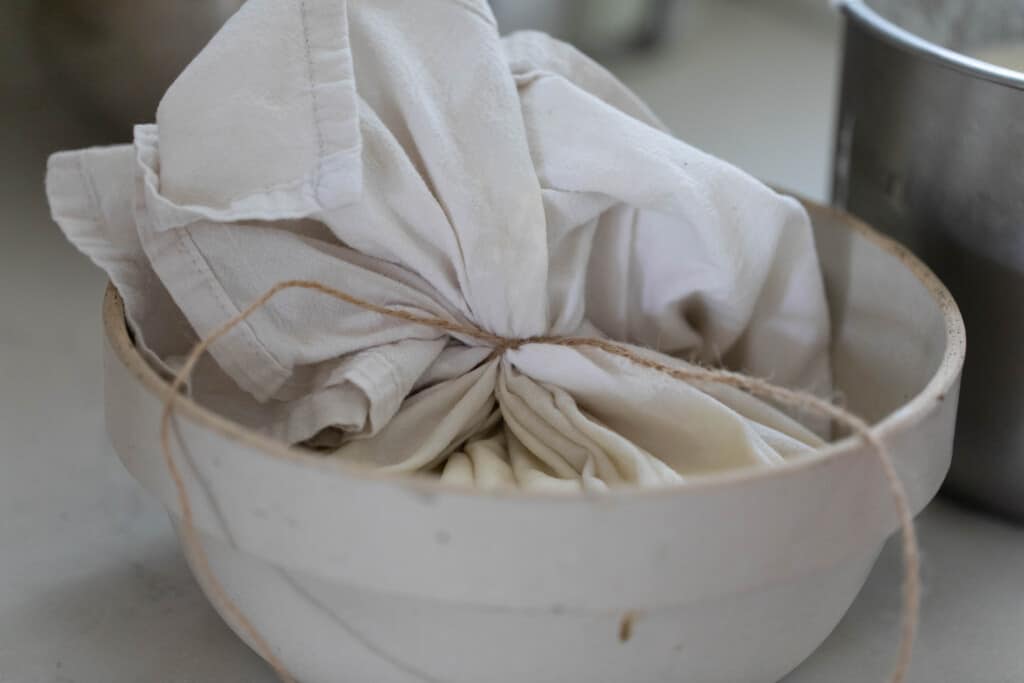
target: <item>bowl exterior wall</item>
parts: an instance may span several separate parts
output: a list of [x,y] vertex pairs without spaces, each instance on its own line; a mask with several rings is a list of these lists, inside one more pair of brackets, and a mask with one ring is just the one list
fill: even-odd
[[[442,488],[434,481],[361,474],[328,459],[299,454],[238,427],[189,402],[182,402],[174,417],[174,451],[214,570],[237,604],[304,683],[336,680],[340,670],[352,680],[391,681],[695,681],[762,682],[784,676],[826,637],[856,595],[882,543],[896,527],[892,500],[876,456],[855,440],[844,441],[813,457],[770,471],[734,472],[671,489],[573,497],[483,494]],[[838,212],[811,206],[834,318],[836,375],[857,411],[880,423],[875,431],[887,446],[917,512],[935,495],[949,466],[963,353],[962,322],[948,294],[919,263]],[[179,519],[180,503],[157,438],[167,388],[131,346],[118,296],[110,291],[105,304],[107,424],[113,444],[129,471]]]
[[[802,577],[719,599],[642,611],[574,610],[555,605],[548,609],[496,608],[379,593],[285,569],[235,550],[220,540],[206,535],[203,547],[220,582],[275,650],[275,655],[301,683],[335,683],[340,680],[406,683],[433,681],[448,683],[662,683],[681,680],[702,683],[764,683],[780,679],[811,654],[836,625],[860,589],[879,551],[877,546],[860,549],[842,563]],[[245,639],[228,614],[221,615]]]

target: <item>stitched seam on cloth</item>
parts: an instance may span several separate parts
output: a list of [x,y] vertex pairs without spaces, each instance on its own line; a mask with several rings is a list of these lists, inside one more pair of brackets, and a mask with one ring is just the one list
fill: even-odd
[[[236,203],[249,200],[266,192],[272,192],[284,190],[295,190],[307,185],[318,183],[319,173],[319,169],[323,163],[319,163],[311,179],[308,174],[304,174],[300,179],[285,181],[255,190],[244,196],[232,200],[232,203]],[[360,150],[360,144],[354,144],[339,149],[328,155],[324,155],[325,158],[343,155]],[[320,150],[325,150],[325,145],[321,139],[319,145]],[[345,79],[346,80],[337,82],[347,82],[352,79]]]
[[[238,309],[232,302],[226,291],[220,284],[191,234],[188,227],[178,230],[176,244],[184,255],[189,258],[194,268],[201,276],[206,287],[210,292],[211,297],[217,304],[226,320],[238,314]],[[291,373],[266,347],[259,339],[249,321],[244,321],[244,328],[250,333],[241,337],[244,345],[253,351],[268,358],[274,371],[286,374]],[[219,324],[215,322],[214,327]]]
[[[377,425],[373,419],[374,407],[377,397],[371,395],[369,390],[378,378],[371,375],[363,368],[359,366],[354,366],[351,371],[351,376],[348,381],[360,389],[367,398],[368,406],[362,429],[374,429]],[[377,349],[369,349],[370,357],[382,367],[392,385],[395,394],[400,386],[394,367]]]
[[400,376],[396,369],[396,365],[385,355],[377,349],[372,349],[373,355],[384,368],[387,373],[393,389],[397,394],[401,389],[402,385]]
[[318,146],[317,163],[313,181],[313,191],[314,199],[317,203],[322,205],[320,194],[321,190],[322,174],[325,152],[324,138],[321,123],[320,101],[318,96],[309,33],[308,8],[308,3],[304,0],[300,4],[300,12],[304,41],[308,77],[312,102],[313,122]]
[[[156,195],[173,206],[176,210],[189,212],[195,216],[188,222],[180,221],[162,229],[184,228],[198,220],[221,223],[249,220],[277,220],[308,216],[311,212],[307,211],[297,212],[293,207],[277,208],[270,210],[258,211],[239,209],[235,205],[265,198],[267,193],[290,192],[309,188],[314,191],[313,183],[315,179],[306,173],[301,178],[253,191],[245,196],[232,199],[228,206],[222,208],[196,204],[179,204],[157,190]],[[357,150],[356,145],[337,152],[341,154]],[[211,218],[205,211],[225,214]]]
[[[559,65],[564,65],[566,74],[553,69],[554,63],[535,63],[517,53],[508,64],[512,77],[518,89],[548,79],[558,79],[580,89],[585,93],[607,106],[663,133],[669,132],[663,121],[631,90],[627,89],[622,93],[632,105],[642,112],[647,118],[638,118],[632,113],[608,101],[602,94],[600,86],[607,85],[610,76],[613,80],[615,76],[599,65],[588,61],[573,63],[560,57],[556,58]],[[598,88],[583,87],[580,82],[590,80]],[[515,46],[518,41],[509,41],[503,38],[506,46],[511,45]]]
[[397,654],[389,652],[382,646],[355,628],[335,610],[330,608],[318,599],[299,583],[288,571],[281,567],[274,567],[275,571],[290,588],[303,600],[333,622],[350,636],[362,645],[369,653],[422,683],[445,683],[439,679],[432,678],[428,674],[417,669],[410,664],[398,658]]
[[199,273],[205,289],[209,291],[210,300],[214,301],[224,316],[230,316],[230,312],[227,307],[223,302],[219,293],[214,286],[212,282],[212,274],[206,266],[200,263],[194,251],[197,247],[189,234],[188,237],[189,241],[193,243],[191,248],[186,244],[184,235],[186,228],[181,228],[177,234],[177,238],[173,243],[183,257],[187,258],[192,265],[193,270]]
[[366,393],[368,398],[370,397],[363,384],[373,386],[377,381],[386,379],[391,385],[391,389],[398,389],[400,385],[397,374],[392,363],[381,353],[375,348],[370,348],[359,355],[365,354],[366,358],[378,366],[383,371],[378,375],[369,373],[360,365],[353,366],[350,371],[352,379],[357,379],[361,381],[357,386]]
[[[208,262],[196,243],[188,228],[184,228],[181,232],[187,237],[193,263],[205,272],[207,284],[225,315],[229,317],[236,315],[239,310],[231,300],[226,291],[220,284]],[[265,354],[272,362],[276,370],[286,373],[291,373],[259,340],[258,336],[250,323],[247,320],[245,326],[252,336],[245,335],[245,344],[257,352]]]
[[89,200],[90,208],[90,214],[89,219],[98,226],[103,225],[101,206],[97,189],[90,174],[86,173],[84,165],[84,155],[79,155],[76,160],[77,172],[84,187]]

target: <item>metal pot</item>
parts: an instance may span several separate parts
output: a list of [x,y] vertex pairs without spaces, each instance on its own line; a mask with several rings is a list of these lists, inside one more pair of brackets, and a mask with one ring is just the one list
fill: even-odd
[[953,466],[945,489],[965,499],[1024,522],[1024,73],[970,57],[996,45],[1024,42],[1024,0],[843,0],[842,5],[846,17],[845,50],[834,169],[834,201],[907,244],[929,264],[949,287],[962,309],[971,339],[964,379]]
[[[173,80],[245,0],[49,0],[36,0],[35,35],[40,61],[72,105],[107,124],[114,124],[118,140],[129,136],[132,124],[152,121],[160,98]],[[491,0],[502,31],[529,28],[543,30],[575,43],[592,54],[603,56],[652,46],[665,34],[669,13],[679,0]]]

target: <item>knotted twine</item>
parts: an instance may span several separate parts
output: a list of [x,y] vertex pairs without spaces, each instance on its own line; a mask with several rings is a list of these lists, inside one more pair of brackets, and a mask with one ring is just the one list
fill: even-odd
[[377,305],[315,281],[289,280],[277,283],[246,308],[196,344],[173,379],[161,414],[160,435],[163,457],[174,482],[182,517],[183,542],[195,570],[210,596],[225,614],[248,638],[254,649],[272,668],[283,683],[297,683],[259,631],[229,596],[212,569],[195,527],[193,511],[184,480],[170,445],[171,420],[185,382],[190,378],[196,364],[209,347],[269,302],[277,294],[290,288],[315,291],[379,315],[423,325],[476,340],[493,348],[492,358],[529,344],[549,344],[568,347],[590,347],[627,360],[634,364],[684,382],[728,385],[756,396],[829,418],[843,425],[866,443],[881,465],[899,519],[903,568],[900,639],[897,660],[888,683],[903,683],[906,678],[918,625],[920,600],[919,549],[908,496],[886,446],[863,419],[843,408],[810,393],[775,385],[762,379],[731,371],[694,366],[685,368],[672,367],[638,353],[625,345],[599,338],[546,336],[511,338],[491,333],[472,325]]

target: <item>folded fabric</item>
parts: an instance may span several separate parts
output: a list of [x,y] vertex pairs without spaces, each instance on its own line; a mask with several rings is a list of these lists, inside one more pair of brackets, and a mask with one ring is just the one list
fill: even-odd
[[[108,273],[123,296],[136,340],[151,362],[171,367],[198,337],[207,335],[280,280],[313,279],[376,304],[455,321],[511,338],[550,335],[606,337],[643,348],[664,362],[720,364],[788,386],[830,392],[828,313],[809,220],[800,205],[725,163],[674,139],[644,105],[608,72],[569,46],[536,32],[500,37],[485,0],[249,0],[167,92],[153,124],[136,127],[134,145],[57,154],[50,161],[47,184],[54,217],[74,243]],[[315,293],[287,290],[213,346],[192,387],[195,398],[255,429],[295,444],[315,439],[324,455],[394,472],[424,471],[464,485],[570,491],[678,482],[696,474],[751,465],[770,466],[812,451],[823,442],[814,432],[768,404],[727,387],[691,385],[668,379],[597,349],[531,344],[496,355],[478,341],[367,311]]]

